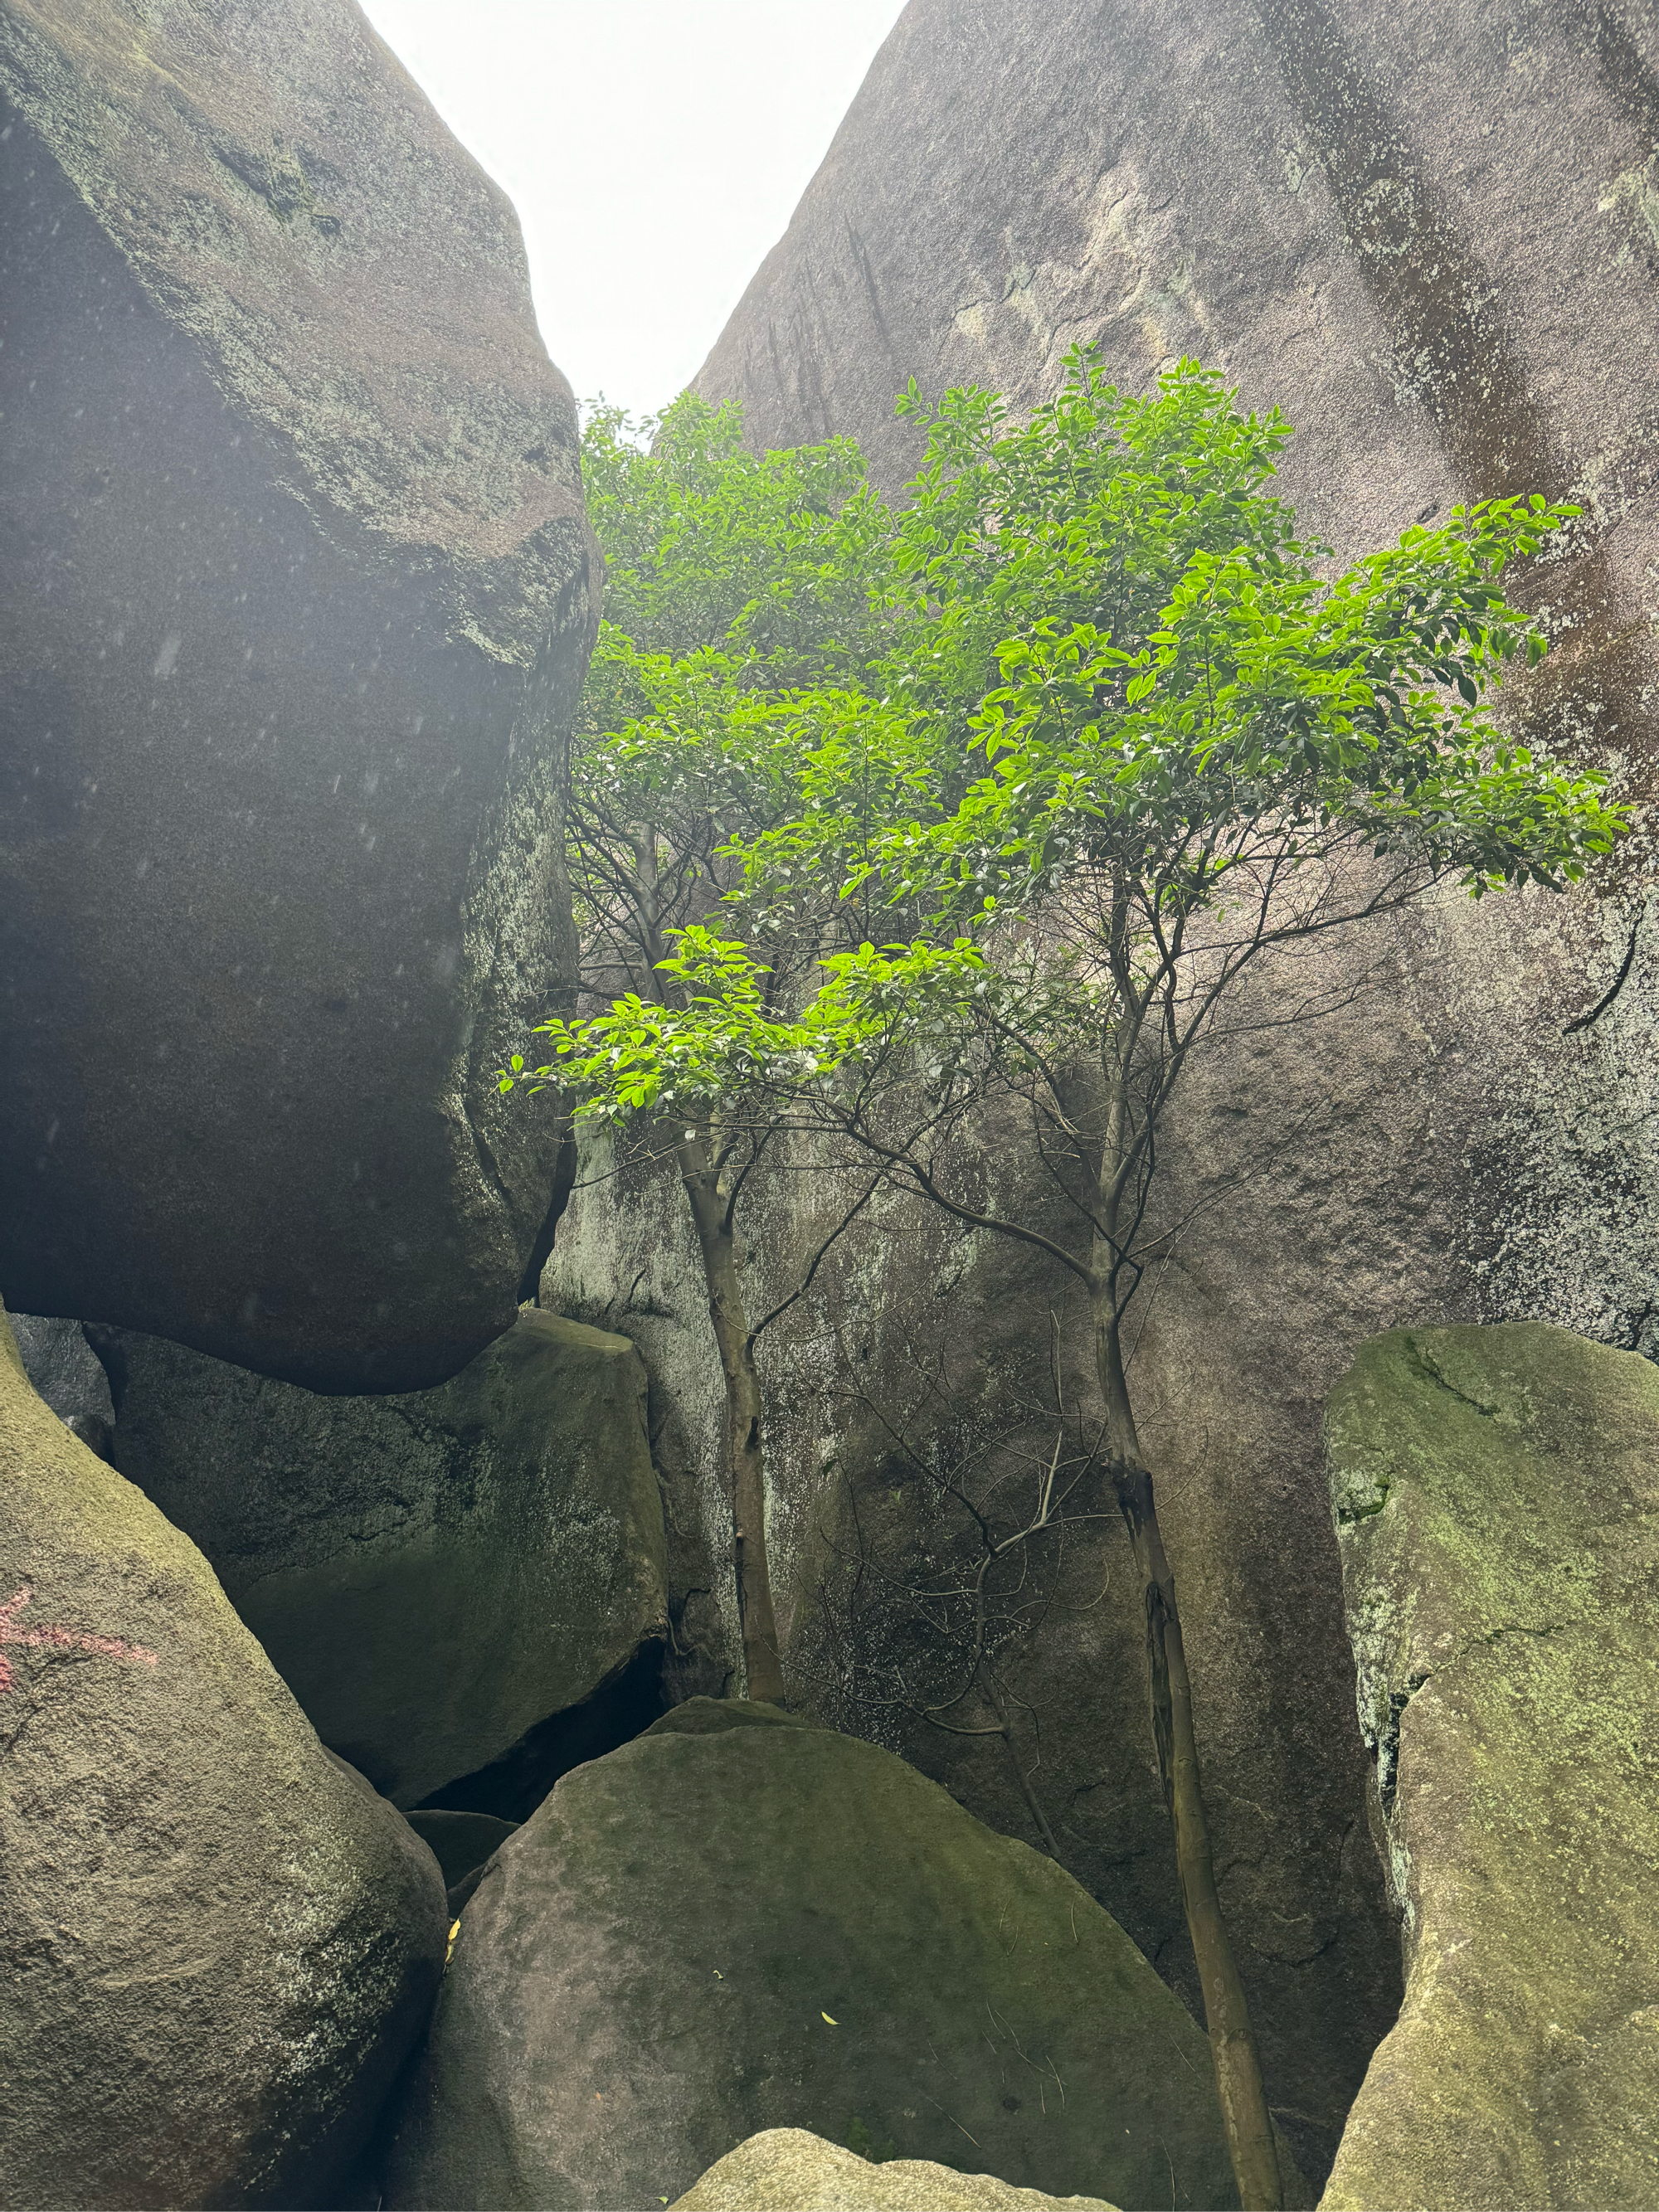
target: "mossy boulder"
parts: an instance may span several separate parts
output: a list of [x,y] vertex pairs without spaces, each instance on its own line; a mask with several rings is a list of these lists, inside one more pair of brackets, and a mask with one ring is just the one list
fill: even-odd
[[663,1516],[646,1431],[644,1372],[629,1341],[543,1312],[529,1311],[451,1382],[430,1391],[378,1397],[322,1396],[150,1337],[103,1335],[116,1385],[115,1463],[200,1547],[324,1740],[405,1808],[508,1755],[539,1723],[586,1699],[659,1631],[665,1613]]
[[1377,1807],[1402,1919],[1408,1983],[1400,2021],[1377,2050],[1349,2121],[1323,2203],[1333,2212],[1425,2212],[1517,2205],[1650,2208],[1659,2202],[1659,1371],[1647,1360],[1539,1323],[1401,1330],[1370,1341],[1328,1402],[1327,1445],[1364,1732],[1377,1757]]
[[1115,2212],[1103,2200],[1075,2195],[1062,2198],[1011,2185],[989,2175],[957,2172],[927,2160],[893,2160],[878,2163],[799,2129],[777,2129],[761,2133],[727,2154],[677,2203],[672,2212]]
[[466,1911],[431,2033],[397,2130],[386,2187],[388,2207],[584,2208],[672,2201],[738,2143],[764,2130],[796,2127],[860,2149],[981,2172],[1061,2195],[1087,2190],[1128,2205],[1228,2206],[1236,2203],[1203,2034],[1120,1929],[1066,1874],[1025,1844],[994,1834],[902,1761],[867,1743],[775,1717],[713,1729],[667,1726],[571,1773],[495,1856]]
[[73,1437],[30,1388],[0,1314],[0,2204],[10,2208],[294,2206],[330,2202],[428,2013],[444,1960],[446,1899],[435,1859],[388,1804],[329,1755],[195,1548],[139,1492]]

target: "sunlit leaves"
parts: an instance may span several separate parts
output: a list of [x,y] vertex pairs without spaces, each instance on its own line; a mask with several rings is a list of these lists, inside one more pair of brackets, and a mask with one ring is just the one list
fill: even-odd
[[556,1067],[592,1112],[616,1117],[839,1080],[905,1046],[928,1082],[951,1080],[953,1033],[1059,1036],[1080,1006],[1109,1022],[1206,914],[1226,908],[1235,872],[1323,867],[1343,845],[1471,890],[1573,881],[1624,826],[1598,775],[1535,758],[1488,711],[1494,688],[1545,650],[1537,623],[1504,598],[1504,575],[1574,513],[1536,499],[1481,502],[1328,575],[1272,485],[1283,419],[1241,415],[1221,380],[1186,362],[1144,396],[1121,394],[1080,355],[1059,396],[1022,423],[981,389],[900,402],[927,441],[918,476],[890,510],[865,485],[856,453],[841,444],[750,458],[735,411],[677,402],[647,459],[601,424],[589,469],[600,531],[619,550],[618,611],[638,633],[605,632],[590,696],[606,708],[582,757],[579,792],[610,821],[696,825],[709,894],[657,972],[672,1006],[629,995],[592,1023],[551,1025]]

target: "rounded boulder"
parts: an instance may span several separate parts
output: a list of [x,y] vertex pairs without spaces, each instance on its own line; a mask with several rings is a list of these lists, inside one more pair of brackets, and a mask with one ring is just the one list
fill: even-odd
[[465,1912],[437,2014],[393,2142],[385,2199],[390,2208],[526,2207],[545,2212],[675,2199],[734,2146],[764,2130],[800,2128],[876,2158],[918,2159],[1058,2194],[1213,2208],[1237,2203],[1203,2034],[1122,1931],[1063,1870],[1023,1844],[995,1835],[890,1753],[768,1712],[694,1700],[618,1751],[574,1771],[496,1854]]
[[33,2212],[135,2207],[295,2207],[327,2203],[362,2150],[394,2078],[428,2015],[445,1956],[446,1898],[436,1860],[387,1802],[329,1755],[193,1547],[139,1492],[73,1437],[27,1383],[9,1328],[0,1316],[0,2206]]

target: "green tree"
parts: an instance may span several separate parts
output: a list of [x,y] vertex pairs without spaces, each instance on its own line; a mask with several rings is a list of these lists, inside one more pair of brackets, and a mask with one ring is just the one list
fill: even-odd
[[[606,613],[577,714],[566,817],[568,864],[576,902],[586,990],[605,1000],[630,988],[666,1011],[683,1007],[683,988],[664,964],[675,933],[707,918],[738,876],[727,851],[798,811],[797,759],[830,743],[844,714],[833,685],[875,649],[872,606],[857,574],[856,547],[886,534],[885,510],[865,491],[863,458],[848,441],[754,457],[743,447],[740,411],[685,394],[659,417],[636,427],[615,410],[599,410],[584,431],[584,473],[589,510],[607,560]],[[744,1290],[741,1206],[772,1133],[712,1107],[653,1126],[646,1142],[674,1158],[697,1239],[725,1389],[724,1471],[733,1510],[733,1565],[749,1695],[775,1700],[783,1695],[767,1558],[763,1409],[755,1346],[771,1316],[750,1316]],[[785,1004],[816,953],[781,908],[755,938],[766,951],[770,1002]],[[502,1081],[509,1090],[522,1074],[521,1055]]]
[[[802,760],[798,811],[730,842],[726,912],[684,929],[665,962],[672,1003],[626,995],[590,1022],[550,1025],[562,1074],[594,1117],[669,1112],[823,1135],[959,1221],[1036,1247],[1085,1291],[1111,1478],[1140,1573],[1152,1721],[1221,2103],[1243,2204],[1277,2206],[1283,2193],[1253,2033],[1215,1887],[1180,1610],[1129,1385],[1124,1321],[1167,1236],[1153,1209],[1159,1133],[1193,1053],[1267,955],[1297,952],[1453,882],[1476,896],[1528,883],[1558,889],[1610,846],[1623,823],[1596,777],[1540,761],[1492,720],[1488,696],[1545,649],[1537,625],[1504,598],[1502,572],[1572,512],[1512,499],[1459,510],[1328,579],[1270,485],[1283,420],[1241,416],[1218,380],[1186,362],[1147,398],[1126,398],[1079,357],[1060,398],[1016,428],[993,394],[957,391],[931,411],[911,392],[928,451],[872,588],[884,625],[854,743],[845,691],[841,751]],[[964,1170],[963,1130],[999,1097],[1022,1108],[1029,1167],[985,1197]],[[766,929],[817,914],[825,944],[815,988],[770,971]],[[887,824],[870,837],[842,764],[887,761]],[[848,945],[848,912],[891,919]],[[1317,988],[1282,1019],[1317,1013]]]

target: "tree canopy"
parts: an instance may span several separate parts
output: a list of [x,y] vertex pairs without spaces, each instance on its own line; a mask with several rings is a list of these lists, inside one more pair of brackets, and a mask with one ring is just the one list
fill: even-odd
[[[596,1018],[548,1025],[562,1079],[596,1117],[699,1110],[755,1092],[792,1098],[890,1056],[906,1030],[928,1066],[995,1016],[1054,1052],[1079,1023],[1162,1012],[1164,1039],[1176,1053],[1248,960],[1291,937],[1326,931],[1451,876],[1475,896],[1530,881],[1558,889],[1610,846],[1622,823],[1597,774],[1541,762],[1492,720],[1490,694],[1546,649],[1536,620],[1505,600],[1502,575],[1572,511],[1515,498],[1462,508],[1328,578],[1270,483],[1288,428],[1278,415],[1242,416],[1218,377],[1184,362],[1146,398],[1126,397],[1079,356],[1059,398],[1017,426],[995,396],[975,389],[902,403],[927,432],[923,467],[896,513],[875,500],[839,447],[750,465],[768,489],[833,483],[847,497],[787,524],[790,574],[732,615],[720,653],[653,668],[650,708],[616,739],[623,761],[674,753],[728,775],[717,854],[726,879],[658,964],[679,987],[669,999],[626,993]],[[819,623],[812,647],[746,647],[761,614],[809,599]],[[767,940],[811,939],[816,985],[780,992]],[[1364,854],[1371,866],[1333,895],[1332,866]]]
[[[533,1072],[517,1056],[501,1084],[560,1082],[585,1120],[667,1129],[696,1219],[727,1389],[727,1437],[750,1694],[783,1694],[764,1558],[763,1403],[734,1229],[752,1167],[781,1139],[806,1140],[975,1226],[1038,1248],[1086,1291],[1106,1462],[1140,1574],[1153,1733],[1242,2203],[1278,2206],[1284,2191],[1249,2014],[1215,1886],[1180,1609],[1130,1395],[1122,1324],[1149,1266],[1171,1247],[1153,1206],[1160,1130],[1192,1053],[1265,955],[1307,951],[1447,884],[1473,895],[1574,882],[1625,826],[1599,773],[1540,758],[1491,711],[1493,694],[1547,650],[1540,624],[1504,596],[1504,575],[1576,512],[1534,496],[1462,506],[1336,572],[1273,487],[1283,418],[1243,413],[1221,379],[1188,361],[1132,396],[1076,354],[1059,395],[1022,422],[982,389],[900,401],[926,437],[921,468],[896,505],[883,502],[844,444],[748,457],[736,414],[684,399],[662,421],[652,455],[631,455],[602,421],[592,471],[596,518],[622,550],[572,790],[572,864],[613,984],[600,1011],[545,1024],[553,1056]],[[1023,1157],[1001,1153],[991,1188],[963,1170],[962,1134],[988,1106],[1014,1101]],[[1307,991],[1286,1018],[1316,1012],[1340,980]]]

